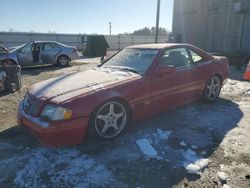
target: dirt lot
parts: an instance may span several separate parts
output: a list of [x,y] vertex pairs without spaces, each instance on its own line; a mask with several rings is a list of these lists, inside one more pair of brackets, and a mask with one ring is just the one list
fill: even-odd
[[[78,71],[90,68],[97,65],[98,59],[86,59],[82,61],[73,63],[73,66],[66,68],[51,67],[31,68],[23,70],[23,89],[13,94],[3,94],[0,98],[0,187],[139,187],[222,187],[227,185],[231,187],[250,187],[250,145],[249,141],[250,135],[250,83],[240,81],[244,70],[237,70],[231,66],[231,78],[224,87],[221,93],[220,99],[213,104],[194,103],[163,113],[132,125],[128,131],[116,139],[105,143],[98,143],[88,137],[84,143],[78,146],[63,148],[47,148],[40,145],[34,137],[16,127],[16,117],[17,105],[24,95],[27,87],[37,82],[74,71]],[[138,146],[141,141],[148,143],[153,149],[156,154],[152,156]],[[195,166],[201,169],[189,168]],[[189,172],[194,171],[195,175]]]

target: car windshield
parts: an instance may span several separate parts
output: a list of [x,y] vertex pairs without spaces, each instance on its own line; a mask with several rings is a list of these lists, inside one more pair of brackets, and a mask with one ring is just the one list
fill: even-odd
[[149,67],[158,52],[158,50],[152,49],[132,49],[128,48],[123,50],[117,54],[105,63],[102,67],[105,68],[119,69],[120,70],[129,71],[143,75]]
[[1,46],[0,47],[0,53],[7,53],[9,51],[7,49]]
[[9,52],[16,52],[17,51],[26,45],[30,43],[25,43],[25,44],[18,46],[17,46],[13,49]]

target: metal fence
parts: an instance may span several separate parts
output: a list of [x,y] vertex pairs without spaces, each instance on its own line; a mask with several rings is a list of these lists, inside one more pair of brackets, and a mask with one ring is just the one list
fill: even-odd
[[[7,47],[11,47],[20,45],[28,42],[35,41],[57,41],[64,44],[77,47],[79,49],[83,48],[82,47],[81,40],[81,36],[86,36],[82,34],[67,34],[45,33],[33,33],[11,32],[0,32],[0,44],[1,44]],[[122,35],[105,35],[105,37],[110,47],[110,50],[118,50],[131,45],[143,44],[152,43],[154,42],[154,36],[144,36]],[[169,37],[165,36],[159,36],[159,43],[162,43],[167,41]]]

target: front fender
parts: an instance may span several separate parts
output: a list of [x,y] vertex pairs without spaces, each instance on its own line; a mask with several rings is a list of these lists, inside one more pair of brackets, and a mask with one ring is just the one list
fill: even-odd
[[107,102],[114,99],[119,99],[124,101],[129,105],[125,97],[120,92],[112,90],[104,90],[102,91],[96,91],[86,96],[80,96],[70,100],[63,103],[61,104],[64,106],[70,109],[72,109],[74,118],[78,118],[83,117],[90,116],[98,107]]

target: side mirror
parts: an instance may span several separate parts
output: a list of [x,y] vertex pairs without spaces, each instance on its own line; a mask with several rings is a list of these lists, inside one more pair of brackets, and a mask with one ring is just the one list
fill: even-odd
[[160,74],[170,74],[174,73],[176,69],[175,68],[173,65],[169,65],[167,66],[160,66],[158,67],[158,71],[156,71]]

